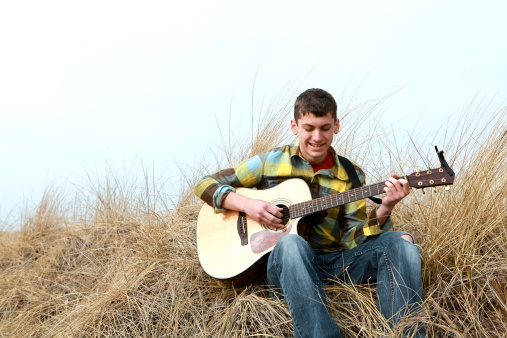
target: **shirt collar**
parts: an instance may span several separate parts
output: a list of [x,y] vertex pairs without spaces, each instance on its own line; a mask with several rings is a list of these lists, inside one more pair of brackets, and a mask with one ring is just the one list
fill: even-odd
[[[334,160],[335,160],[335,164],[331,170],[330,171],[330,176],[332,177],[336,177],[339,179],[343,181],[349,181],[349,177],[346,173],[345,169],[341,163],[338,159],[337,154],[333,147],[331,145],[329,149],[329,150],[333,156]],[[290,152],[291,158],[295,156],[298,156],[301,160],[305,160],[304,159],[301,154],[300,145],[299,141],[297,141],[294,145],[294,146],[290,148]]]

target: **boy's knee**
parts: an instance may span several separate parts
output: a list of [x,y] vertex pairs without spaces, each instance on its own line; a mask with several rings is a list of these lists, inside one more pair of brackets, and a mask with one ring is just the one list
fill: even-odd
[[307,243],[301,236],[293,234],[288,234],[281,238],[277,244],[278,245],[274,248],[277,248],[281,250],[300,250],[301,247],[306,245]]
[[409,234],[405,234],[400,237],[406,240],[411,243],[414,243],[414,241],[413,237]]
[[308,256],[313,254],[313,250],[307,241],[304,240],[301,236],[293,234],[288,234],[280,239],[271,254],[279,257],[283,257],[283,259],[299,259],[299,257],[303,257]]

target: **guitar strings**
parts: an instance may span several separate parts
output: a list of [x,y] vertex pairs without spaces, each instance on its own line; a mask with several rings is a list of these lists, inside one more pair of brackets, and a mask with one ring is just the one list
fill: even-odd
[[[335,194],[326,196],[303,202],[298,203],[288,206],[288,212],[284,210],[282,214],[291,219],[311,214],[319,211],[346,204],[358,200],[377,195],[382,194],[386,181],[370,185],[349,190],[345,192]],[[410,182],[410,176],[416,175],[414,174],[401,176],[406,180]],[[427,178],[419,177],[425,175],[418,175],[418,181],[427,181]],[[431,171],[436,171],[439,169],[437,168],[431,170],[427,173],[431,175]],[[328,200],[331,201],[328,206]]]
[[[289,206],[289,213],[289,217],[294,218],[304,216],[319,211],[342,205],[353,201],[362,199],[371,196],[377,195],[382,193],[385,182],[380,182],[368,186],[357,188],[344,192],[314,199]],[[335,203],[327,202],[328,200]]]

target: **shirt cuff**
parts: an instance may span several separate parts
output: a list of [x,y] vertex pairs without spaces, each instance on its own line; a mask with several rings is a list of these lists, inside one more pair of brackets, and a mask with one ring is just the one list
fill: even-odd
[[214,209],[215,213],[220,213],[225,211],[227,210],[222,207],[222,203],[226,196],[231,192],[236,192],[236,188],[227,185],[223,185],[218,188],[215,192],[213,196],[213,201]]
[[373,236],[378,235],[391,229],[392,225],[391,216],[388,216],[382,226],[379,224],[376,212],[378,208],[378,207],[372,210],[370,214],[369,220],[365,226],[363,228],[363,232],[365,236]]
[[379,224],[377,223],[378,224],[370,225],[363,227],[363,232],[365,236],[372,236],[380,234],[381,232]]

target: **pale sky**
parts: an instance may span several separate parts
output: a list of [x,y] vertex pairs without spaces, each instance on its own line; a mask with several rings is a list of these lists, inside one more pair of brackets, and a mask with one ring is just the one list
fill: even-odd
[[294,95],[310,87],[324,88],[337,97],[347,91],[357,100],[376,99],[397,90],[384,109],[387,124],[405,119],[409,130],[417,124],[431,131],[430,121],[440,126],[451,114],[459,115],[477,94],[499,106],[507,102],[507,84],[506,1],[232,1],[48,1],[3,1],[0,7],[0,224],[17,217],[19,210],[37,203],[46,187],[56,182],[73,180],[108,163],[120,166],[140,161],[150,166],[165,180],[176,182],[180,180],[176,162],[192,165],[207,151],[210,143],[218,140],[217,120],[226,123],[231,118],[239,123],[251,115],[253,89],[255,110],[261,110],[289,85],[294,87]]

